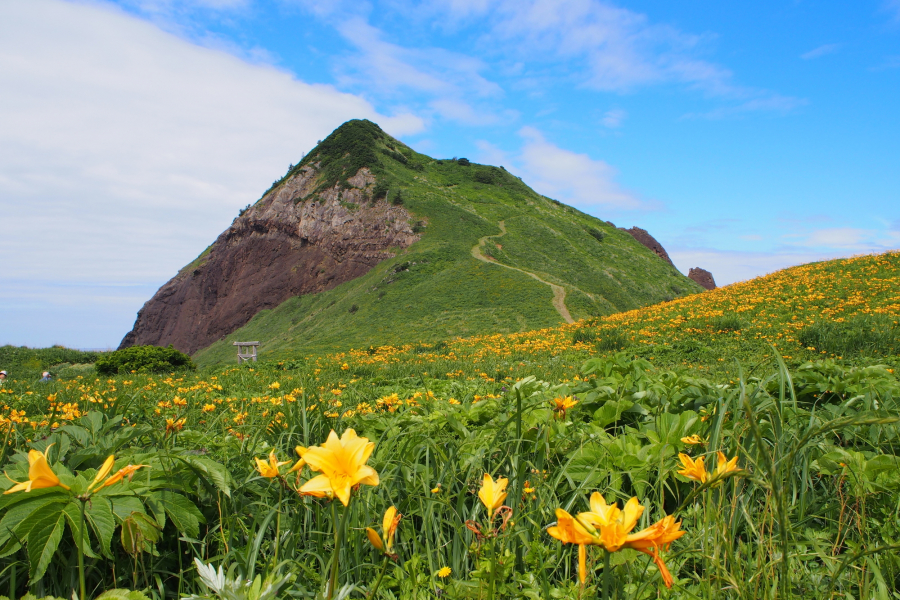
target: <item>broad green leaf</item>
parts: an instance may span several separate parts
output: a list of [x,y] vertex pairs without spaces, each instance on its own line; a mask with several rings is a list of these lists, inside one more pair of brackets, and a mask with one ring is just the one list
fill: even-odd
[[101,429],[103,424],[103,414],[98,411],[92,411],[81,418],[81,422],[90,432],[93,438]]
[[160,492],[154,492],[150,496],[159,500],[164,508],[169,517],[178,530],[186,534],[190,537],[197,537],[199,533],[199,523],[204,521],[202,514],[191,501],[181,495],[165,491]]
[[98,558],[91,548],[91,543],[89,529],[85,526],[83,545],[79,545],[80,534],[82,526],[80,508],[75,502],[70,502],[63,510],[68,522],[73,539],[76,545],[82,548],[83,553],[90,558]]
[[113,512],[119,520],[123,520],[129,516],[132,512],[144,512],[144,508],[142,503],[139,498],[130,495],[126,496],[105,496],[111,503]]
[[[25,537],[30,529],[34,524],[33,516],[43,514],[47,512],[58,512],[69,498],[68,494],[52,493],[33,497],[24,502],[15,505],[8,510],[0,521],[0,539],[4,538],[13,532],[20,537]],[[27,497],[28,492],[19,492]]]
[[116,524],[110,503],[108,499],[101,497],[94,497],[88,505],[86,511],[86,515],[91,526],[100,542],[101,551],[105,556],[110,557],[111,555],[110,545],[113,537]]
[[28,536],[27,545],[30,567],[29,577],[32,582],[41,578],[55,553],[63,534],[65,526],[65,516],[60,512],[55,515],[48,515],[47,518],[34,526]]
[[159,497],[152,495],[146,495],[144,498],[145,506],[148,508],[155,518],[157,523],[161,529],[165,527],[166,521],[165,507],[163,505]]
[[95,600],[149,600],[148,597],[141,592],[136,590],[122,589],[112,589],[104,592],[95,598]]
[[83,427],[72,425],[64,425],[58,428],[57,432],[64,432],[82,446],[86,446],[90,444],[91,440],[89,432]]
[[219,491],[230,497],[232,479],[228,470],[222,465],[208,458],[199,456],[187,455],[181,455],[176,457],[181,460],[197,472],[200,476],[210,480]]

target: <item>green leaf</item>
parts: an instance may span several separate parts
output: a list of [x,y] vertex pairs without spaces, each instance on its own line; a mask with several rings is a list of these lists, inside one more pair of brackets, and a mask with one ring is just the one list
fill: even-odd
[[130,496],[106,496],[112,504],[112,511],[119,520],[123,520],[129,516],[132,512],[137,512],[144,513],[144,508],[142,502],[137,497]]
[[144,497],[145,506],[148,508],[155,518],[157,523],[161,529],[165,527],[166,521],[165,508],[160,499],[152,495],[148,495]]
[[108,590],[97,596],[95,600],[149,600],[148,597],[141,592],[136,590],[122,589],[111,589],[113,590]]
[[108,499],[100,497],[94,497],[88,505],[86,511],[87,518],[96,535],[100,542],[101,550],[104,556],[111,557],[110,545],[113,537],[116,524],[110,503]]
[[78,443],[82,446],[88,446],[91,442],[90,433],[83,427],[72,425],[64,425],[59,427],[57,431],[66,433]]
[[166,512],[178,530],[186,534],[190,537],[197,537],[199,533],[199,523],[205,521],[201,513],[192,502],[183,496],[170,492],[162,491],[160,492],[153,492],[150,496],[159,500],[164,507]]
[[217,462],[205,457],[189,455],[182,455],[175,457],[188,465],[203,478],[208,478],[219,491],[230,497],[232,477],[228,470],[222,465]]
[[73,503],[68,503],[63,510],[68,521],[70,530],[72,534],[75,544],[81,548],[83,554],[91,558],[98,558],[91,548],[90,537],[89,532],[85,526],[83,544],[79,545],[80,532],[83,525],[81,521],[80,507]]
[[103,423],[103,413],[96,411],[92,411],[81,418],[81,422],[91,433],[92,437],[98,433],[102,427]]
[[27,545],[29,559],[31,567],[29,575],[30,581],[35,581],[43,576],[61,540],[65,526],[65,517],[61,512],[54,515],[49,515],[42,521],[34,526],[28,536]]
[[[58,512],[64,505],[63,501],[68,500],[65,494],[46,494],[34,497],[25,502],[16,505],[9,509],[0,521],[0,540],[4,540],[13,532],[20,537],[25,537],[35,522],[35,516],[47,512]],[[55,504],[59,505],[52,509],[48,508]],[[25,496],[26,492],[20,492]]]

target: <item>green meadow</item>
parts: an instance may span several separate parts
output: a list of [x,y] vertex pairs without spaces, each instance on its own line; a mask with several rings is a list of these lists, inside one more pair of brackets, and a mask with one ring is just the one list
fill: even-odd
[[[897,253],[802,266],[752,281],[643,308],[535,331],[354,346],[352,339],[333,353],[264,346],[261,362],[161,373],[129,372],[101,376],[92,371],[86,356],[4,347],[22,366],[0,389],[6,495],[0,496],[0,591],[9,596],[168,598],[595,598],[676,599],[894,598],[900,581],[897,346],[900,262]],[[62,377],[50,383],[38,383],[34,371],[57,364]],[[400,521],[384,516],[393,506]]]

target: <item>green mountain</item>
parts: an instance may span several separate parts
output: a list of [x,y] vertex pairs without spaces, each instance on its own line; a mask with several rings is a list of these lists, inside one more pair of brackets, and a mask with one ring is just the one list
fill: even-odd
[[624,230],[539,194],[502,167],[482,165],[463,159],[437,160],[412,150],[367,120],[353,120],[339,127],[278,181],[205,252],[170,281],[146,304],[122,346],[144,343],[168,344],[193,353],[200,365],[234,360],[233,341],[261,341],[261,353],[294,353],[442,340],[458,336],[530,330],[588,317],[629,310],[703,290]]

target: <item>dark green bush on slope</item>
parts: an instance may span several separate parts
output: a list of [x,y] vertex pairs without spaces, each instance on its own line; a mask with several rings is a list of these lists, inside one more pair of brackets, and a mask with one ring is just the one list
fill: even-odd
[[196,366],[188,355],[176,350],[171,345],[167,348],[152,346],[138,346],[117,350],[101,357],[96,361],[95,366],[98,373],[105,375],[124,374],[133,372],[144,373],[162,373],[175,371],[196,370]]

